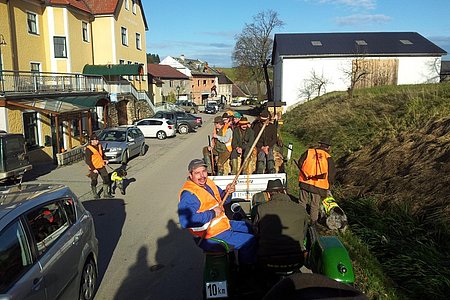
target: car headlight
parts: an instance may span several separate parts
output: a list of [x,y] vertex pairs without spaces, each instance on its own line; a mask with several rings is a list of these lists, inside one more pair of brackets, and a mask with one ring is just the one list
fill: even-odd
[[110,148],[110,152],[121,152],[122,150],[122,148],[118,147],[112,147],[114,148]]

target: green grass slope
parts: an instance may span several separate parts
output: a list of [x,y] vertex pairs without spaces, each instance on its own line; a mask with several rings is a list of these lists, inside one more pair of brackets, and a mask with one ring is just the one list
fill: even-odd
[[[329,137],[333,143],[332,154],[338,165],[338,181],[333,190],[335,196],[348,215],[351,231],[341,235],[354,261],[357,277],[357,285],[372,299],[445,299],[450,293],[450,122],[450,83],[407,86],[390,86],[358,90],[352,99],[345,93],[331,93],[298,106],[284,116],[283,135],[285,143],[294,141],[300,150],[293,155],[296,159],[305,146],[314,145],[323,137]],[[298,169],[292,164],[288,164],[288,172],[295,175],[290,175],[290,189],[296,190]]]

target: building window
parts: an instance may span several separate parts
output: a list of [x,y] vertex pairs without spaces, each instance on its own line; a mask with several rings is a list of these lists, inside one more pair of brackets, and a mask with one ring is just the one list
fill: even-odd
[[139,50],[141,50],[141,37],[140,33],[136,33],[136,48]]
[[54,44],[54,48],[55,58],[67,58],[66,37],[61,37],[55,36],[53,39]]
[[129,0],[125,0],[124,3],[125,1],[125,9],[128,10],[129,10]]
[[38,129],[37,116],[37,112],[32,112],[28,113],[24,113],[23,116],[24,133],[27,149],[33,149],[38,147],[39,146],[38,139]]
[[89,42],[89,38],[88,23],[84,22],[82,22],[82,37],[84,42]]
[[31,62],[30,65],[31,72],[35,73],[39,73],[40,71],[40,66],[41,64],[39,63]]
[[206,80],[203,80],[203,86],[206,86],[207,82]]
[[136,14],[136,7],[137,3],[136,5],[136,0],[132,0],[132,10],[133,14]]
[[322,46],[322,45],[321,41],[316,40],[312,40],[311,43],[313,46]]
[[405,45],[412,45],[413,43],[409,40],[400,40],[401,43]]
[[34,13],[29,12],[28,11],[27,16],[28,32],[32,34],[38,34],[37,17],[38,16]]
[[128,46],[128,44],[127,29],[125,27],[121,27],[121,35],[122,45],[127,46]]
[[367,42],[364,40],[355,40],[355,43],[360,46],[367,46]]

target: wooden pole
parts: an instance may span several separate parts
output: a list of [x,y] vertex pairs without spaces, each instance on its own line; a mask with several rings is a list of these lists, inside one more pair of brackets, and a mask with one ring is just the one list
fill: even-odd
[[55,115],[55,122],[56,138],[56,144],[57,152],[59,155],[60,151],[60,147],[59,126],[59,120],[58,115]]
[[72,120],[70,116],[67,121],[68,127],[69,143],[68,142],[69,149],[66,150],[72,149]]
[[82,118],[83,116],[81,111],[80,113],[78,122],[79,134],[79,138],[80,144],[81,146],[84,142],[83,140],[82,127]]
[[90,110],[88,113],[88,126],[89,138],[92,134],[92,114]]

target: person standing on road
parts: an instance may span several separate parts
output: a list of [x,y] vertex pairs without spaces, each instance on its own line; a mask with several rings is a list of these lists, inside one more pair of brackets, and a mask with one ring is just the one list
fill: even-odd
[[[254,134],[253,129],[250,128],[250,124],[246,117],[242,117],[238,123],[238,125],[233,131],[232,148],[231,157],[230,155],[231,163],[231,174],[236,175],[240,167],[239,164],[238,158],[241,158],[241,164],[250,150],[255,138]],[[243,170],[243,174],[248,174],[248,170]]]
[[293,258],[301,260],[303,256],[302,251],[305,250],[303,245],[306,233],[308,221],[308,216],[304,207],[295,202],[287,195],[286,190],[279,178],[274,180],[269,180],[265,192],[268,196],[267,202],[263,202],[255,206],[252,210],[254,232],[258,240],[258,258],[263,259],[278,255],[292,255]]
[[212,166],[211,161],[215,158],[210,158],[211,152],[212,151],[213,156],[218,156],[217,161],[217,175],[224,175],[224,167],[230,156],[232,149],[232,131],[229,127],[229,123],[225,124],[222,117],[218,116],[214,118],[214,128],[212,138],[212,146],[207,146],[203,148],[203,155],[204,159],[207,164],[208,168],[208,173],[212,174],[214,170],[212,170]]
[[273,150],[277,142],[277,129],[275,125],[269,119],[269,113],[265,110],[260,113],[258,120],[254,122],[252,127],[254,131],[254,135],[257,137],[265,122],[269,122],[257,143],[256,147],[257,149],[257,163],[256,174],[264,174],[266,169],[268,173],[275,173],[275,163]]
[[221,243],[209,239],[213,237],[224,241],[238,250],[239,261],[244,264],[251,264],[255,262],[256,244],[255,236],[251,233],[251,225],[243,221],[239,221],[229,220],[225,214],[222,201],[226,193],[230,194],[224,203],[228,203],[231,199],[232,194],[235,190],[235,185],[229,184],[224,191],[213,182],[208,176],[206,163],[201,159],[194,159],[189,163],[188,168],[189,175],[179,194],[178,212],[180,224],[183,228],[187,228],[196,239],[202,239],[199,245],[202,249],[206,250],[210,247]]
[[298,166],[300,170],[299,175],[299,189],[300,187],[299,201],[306,209],[309,205],[311,224],[316,224],[318,219],[320,206],[322,199],[326,198],[329,190],[334,183],[336,172],[335,164],[330,154],[331,143],[328,139],[323,139],[317,148],[310,148],[301,155],[298,161]]
[[96,134],[92,134],[90,138],[90,145],[86,147],[85,154],[85,161],[88,166],[89,170],[89,176],[91,180],[91,189],[94,199],[100,198],[97,192],[98,175],[100,174],[103,182],[103,196],[106,198],[113,198],[110,192],[110,186],[111,184],[109,176],[105,166],[108,164],[108,160],[104,159],[103,150],[101,145]]

